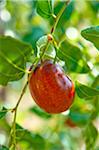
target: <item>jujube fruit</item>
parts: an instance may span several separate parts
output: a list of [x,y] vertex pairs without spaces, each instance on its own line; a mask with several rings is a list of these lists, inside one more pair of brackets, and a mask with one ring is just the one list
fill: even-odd
[[73,83],[69,78],[68,76],[64,74],[64,73],[58,64],[52,64],[54,63],[50,60],[45,60],[44,62],[37,66],[37,67],[31,75],[29,82],[29,86],[31,94],[33,98],[36,103],[37,104],[43,109],[47,112],[50,113],[58,113],[66,111],[71,105],[73,101],[74,97],[75,90],[74,87]]
[[69,118],[65,121],[65,125],[70,126],[68,127],[74,128],[78,126]]

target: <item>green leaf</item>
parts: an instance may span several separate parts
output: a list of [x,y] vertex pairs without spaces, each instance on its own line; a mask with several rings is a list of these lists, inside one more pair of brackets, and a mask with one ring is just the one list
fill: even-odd
[[36,106],[35,106],[31,108],[30,107],[30,111],[41,117],[45,119],[47,119],[51,118],[51,115],[43,111],[43,110]]
[[94,13],[98,13],[99,9],[99,1],[89,1],[88,4],[89,2],[89,6],[90,4],[92,8]]
[[96,87],[94,88],[99,89],[99,74],[95,79],[93,83],[92,82],[92,87]]
[[95,149],[95,150],[99,150],[99,146],[98,145]]
[[37,0],[37,13],[42,17],[43,17],[47,19],[51,17],[52,15],[52,1],[50,0]]
[[68,42],[69,41],[64,40],[61,44],[58,51],[57,55],[61,60],[65,61],[66,66],[69,71],[80,73],[88,73],[86,72],[90,71],[90,69],[86,62],[83,60],[83,55],[80,49],[81,48],[77,48],[79,47],[73,45]]
[[[41,54],[42,55],[44,48],[45,48],[48,41],[48,39],[47,35],[40,37],[38,41],[36,42],[37,52],[37,53],[38,58]],[[51,42],[48,46],[47,51],[45,51],[44,56],[45,57],[46,57],[50,58],[50,56],[52,60],[53,59],[55,58],[55,50]]]
[[6,85],[7,83],[11,81],[15,81],[21,79],[26,72],[26,63],[29,59],[29,58],[31,55],[33,51],[32,50],[31,46],[25,43],[21,42],[20,41],[8,36],[0,36],[0,84],[2,85]]
[[16,123],[16,127],[17,131],[19,129],[25,130],[22,126]]
[[[31,31],[30,31],[26,34],[24,35],[23,40],[26,42],[31,44],[34,49],[36,49],[36,42],[39,38],[45,34],[44,30],[40,27],[36,26],[34,26]],[[35,53],[36,53],[36,52],[35,51]]]
[[79,97],[82,98],[88,99],[94,97],[94,96],[98,96],[99,94],[99,90],[92,88],[78,82],[76,82],[76,91]]
[[98,50],[99,50],[99,26],[95,26],[82,30],[81,35],[87,40],[91,42],[95,45]]
[[91,116],[92,115],[86,112],[74,111],[70,111],[69,117],[74,123],[79,125],[83,125],[87,124],[87,123]]
[[4,106],[1,111],[0,109],[0,119],[4,117],[5,117],[5,116],[8,111]]
[[[68,22],[74,10],[74,1],[71,1],[68,6],[67,6],[60,19],[57,26],[58,27],[62,28],[60,27],[64,28],[62,27],[66,24],[67,20]],[[55,5],[54,11],[56,15],[57,17],[57,15],[62,8],[64,4],[64,1],[60,1],[56,3],[58,4]]]
[[17,134],[16,140],[19,142],[23,142],[24,141],[30,144],[30,148],[32,144],[32,148],[36,150],[44,150],[45,148],[45,142],[42,136],[41,136],[37,134],[32,133],[27,130],[23,128],[19,125],[17,125],[16,136]]
[[84,135],[85,140],[86,144],[86,150],[94,150],[95,142],[97,138],[98,134],[98,132],[96,128],[94,127],[92,123],[89,123],[87,127],[85,128]]
[[39,58],[40,55],[40,51],[41,53],[43,49],[46,45],[48,40],[47,35],[45,36],[40,37],[38,41],[36,42],[37,50],[37,55]]
[[[91,118],[94,119],[98,116],[99,112],[99,95],[96,95],[93,100],[94,111],[92,113]],[[99,74],[95,79],[93,83],[92,82],[92,87],[97,89],[98,91],[99,89]]]
[[[54,141],[52,144],[51,142],[48,146],[49,149],[47,150],[63,150],[63,145],[59,142],[55,143]],[[65,138],[65,140],[66,140],[66,139]]]
[[0,145],[0,150],[9,150],[7,147],[2,145],[1,147]]
[[91,119],[94,120],[98,117],[99,111],[99,96],[95,96],[92,102],[92,104],[94,108],[92,112],[91,113]]

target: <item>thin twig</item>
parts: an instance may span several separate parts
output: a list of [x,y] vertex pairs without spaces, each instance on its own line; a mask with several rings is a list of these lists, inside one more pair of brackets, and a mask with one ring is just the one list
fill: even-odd
[[[14,109],[13,108],[11,112],[13,112],[14,113],[14,117],[11,130],[10,135],[10,140],[9,144],[10,148],[9,149],[11,150],[16,148],[16,123],[17,109],[25,92],[29,82],[29,77],[25,85],[22,90],[21,94],[16,105]],[[37,66],[39,62],[39,60],[40,62],[42,58],[49,45],[49,41],[48,41],[39,59],[38,60],[34,66],[33,63],[30,67],[29,71],[33,72]]]
[[[10,133],[11,139],[11,140],[10,143],[11,141],[10,148],[9,150],[15,149],[14,150],[16,149],[16,124],[17,110],[18,107],[25,92],[28,85],[29,79],[28,79],[24,87],[23,88],[23,89],[16,105],[14,109],[12,109],[12,112],[14,112],[14,117],[12,125],[11,132],[10,131],[11,135]],[[55,21],[54,25],[51,30],[51,36],[53,34],[56,28],[58,23],[61,16],[65,10],[70,1],[71,0],[67,0],[65,4],[60,11],[57,16],[56,18],[55,16]],[[45,52],[48,48],[50,42],[49,39],[40,57],[37,61],[36,64],[31,66],[29,70],[29,73],[34,71],[37,66],[39,62],[40,61],[41,61],[43,56]],[[56,61],[56,56],[55,59],[54,61]]]
[[53,34],[56,28],[60,18],[68,5],[70,2],[70,0],[67,0],[58,14],[55,20],[55,21],[54,25],[51,30],[51,34]]
[[[14,109],[11,111],[14,112],[14,119],[12,125],[10,137],[11,136],[10,140],[13,140],[9,142],[12,144],[10,145],[10,149],[12,149],[12,146],[14,148],[16,147],[16,116],[17,116],[17,109],[19,105],[21,100],[26,90],[28,84],[28,80],[23,88],[23,89],[19,98],[18,101]],[[12,138],[13,137],[13,138]]]

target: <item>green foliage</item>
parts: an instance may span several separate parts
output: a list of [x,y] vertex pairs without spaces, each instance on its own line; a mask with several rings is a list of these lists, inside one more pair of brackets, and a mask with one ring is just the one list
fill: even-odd
[[[99,114],[99,75],[98,71],[99,61],[98,51],[93,49],[90,44],[91,41],[99,51],[99,28],[98,23],[99,1],[77,1],[71,0],[70,2],[61,16],[56,26],[54,33],[52,34],[53,40],[49,42],[47,49],[46,49],[42,59],[51,59],[55,61],[61,65],[72,79],[72,81],[81,80],[81,82],[86,84],[86,85],[76,82],[75,88],[76,86],[75,100],[73,104],[70,109],[66,111],[66,114],[51,115],[45,112],[37,106],[32,106],[26,110],[22,114],[23,116],[27,117],[24,121],[20,119],[21,113],[19,108],[19,114],[17,120],[21,124],[27,126],[27,128],[33,126],[33,131],[26,130],[18,124],[16,124],[16,134],[17,148],[24,150],[74,150],[79,149],[85,138],[86,150],[99,150],[99,135],[98,130],[97,130]],[[65,4],[65,1],[53,0],[48,0],[26,1],[21,0],[19,1],[7,1],[3,0],[5,1],[0,1],[0,85],[6,85],[10,82],[12,83],[7,86],[7,100],[11,97],[16,86],[13,88],[14,85],[12,81],[17,81],[18,86],[22,83],[19,81],[26,73],[29,78],[28,72],[26,66],[31,66],[31,61],[35,67],[41,60],[40,58],[44,51],[48,42],[48,35],[53,28],[55,24],[57,17]],[[3,107],[0,111],[0,134],[4,133],[7,139],[4,145],[8,145],[8,139],[10,131],[10,125],[8,116],[6,116],[7,112],[12,110]],[[67,118],[72,120],[79,128],[72,129],[67,127],[64,123]],[[34,119],[33,125],[31,120],[27,119],[29,116],[25,115],[28,109],[31,118],[32,113],[33,115]],[[7,146],[0,146],[0,150],[8,150]],[[5,35],[9,34],[9,31],[16,37],[14,38]],[[79,33],[75,39],[75,30]],[[90,42],[84,43],[84,38]],[[36,122],[38,127],[36,132],[35,126]],[[26,98],[28,103],[29,99],[28,94]],[[15,111],[8,114],[14,115]],[[25,41],[26,43],[19,41],[21,40]],[[0,93],[2,97],[2,90]],[[4,103],[8,105],[6,101]],[[6,20],[8,15],[8,20]],[[16,38],[21,39],[17,40]],[[95,123],[95,126],[92,124]]]
[[44,0],[40,1],[42,0],[37,0],[37,13],[42,17],[46,18],[47,19],[51,17],[52,15],[52,1],[50,0]]
[[95,26],[82,30],[81,35],[86,39],[89,41],[90,41],[95,45],[98,50],[99,50],[99,26]]
[[73,72],[82,73],[88,73],[86,72],[90,71],[90,69],[85,61],[84,61],[82,53],[79,47],[73,45],[68,42],[69,41],[64,40],[60,45],[57,55],[61,60],[65,61],[65,62],[67,69],[68,70]]
[[87,99],[91,98],[95,96],[98,96],[99,94],[99,90],[89,87],[85,85],[81,84],[78,82],[76,82],[76,91],[79,97],[82,98]]
[[89,3],[94,11],[97,13],[99,10],[99,1],[90,1],[90,3]]
[[[37,51],[37,55],[39,58],[42,54],[45,48],[48,41],[48,39],[47,35],[40,37],[36,43]],[[54,59],[55,55],[54,53],[53,55],[53,51],[55,54],[55,51],[54,47],[52,43],[51,42],[48,46],[47,52],[46,50],[45,53],[45,59],[48,59],[46,58],[50,59]]]
[[17,137],[16,138],[19,143],[23,142],[21,141],[26,141],[24,142],[28,143],[28,148],[30,149],[32,145],[32,149],[35,150],[44,150],[45,148],[45,142],[43,138],[44,137],[42,137],[38,134],[32,133],[27,130],[23,128],[19,125],[17,125],[17,130],[16,131]]
[[6,85],[8,82],[18,80],[22,78],[24,74],[25,72],[26,74],[26,62],[29,61],[29,57],[31,56],[33,51],[32,50],[31,46],[27,44],[21,42],[11,37],[1,36],[0,39],[0,84],[2,85]]
[[85,135],[86,149],[87,150],[93,150],[94,149],[94,145],[96,141],[98,134],[98,132],[94,125],[91,123],[89,123],[85,129],[84,133]]
[[6,114],[8,110],[4,107],[0,110],[0,119],[4,117],[5,117]]
[[23,40],[26,42],[30,43],[35,50],[36,47],[36,42],[40,37],[44,35],[45,31],[40,27],[35,26],[37,27],[34,26],[30,32],[29,34],[29,32],[24,35]]
[[0,150],[10,150],[8,148],[4,146],[0,146]]
[[39,58],[40,54],[41,52],[42,54],[43,49],[46,45],[48,40],[47,37],[48,36],[44,36],[40,37],[36,43],[37,51],[37,55]]
[[95,89],[99,89],[99,74],[95,79],[93,83],[92,82],[92,87],[97,88]]
[[43,119],[47,119],[51,118],[51,115],[47,113],[38,107],[37,106],[33,106],[35,107],[30,108],[30,111],[34,113],[40,117],[45,118]]
[[87,124],[87,123],[91,116],[91,114],[87,112],[74,111],[70,111],[69,117],[75,124],[79,125],[83,125]]
[[[93,110],[91,118],[93,119],[97,118],[97,117],[99,114],[99,95],[95,95],[94,99],[93,100],[94,112]],[[97,89],[98,91],[99,89],[99,76],[97,76],[92,84],[92,87]]]
[[[69,5],[68,5],[60,19],[59,23],[58,24],[58,28],[62,28],[64,27],[60,25],[65,25],[67,21],[70,21],[70,18],[74,10],[74,3],[76,2],[72,1],[71,1]],[[60,11],[64,4],[63,0],[62,2],[60,2],[56,3],[54,10],[55,14],[57,15],[59,11]]]

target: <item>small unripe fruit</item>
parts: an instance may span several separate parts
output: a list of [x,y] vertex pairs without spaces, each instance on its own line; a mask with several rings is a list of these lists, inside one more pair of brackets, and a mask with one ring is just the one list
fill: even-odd
[[60,113],[65,111],[70,107],[72,103],[74,98],[74,94],[75,92],[74,86],[72,82],[64,73],[58,64],[53,64],[53,62],[49,60],[46,60],[38,66],[32,74],[29,81],[29,86],[31,94],[35,102],[43,109],[47,112],[50,113]]

